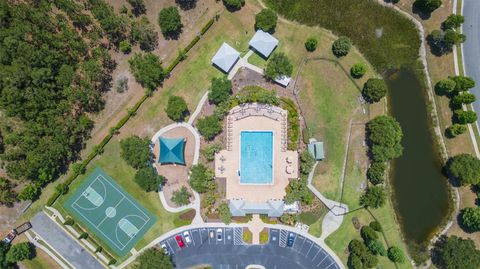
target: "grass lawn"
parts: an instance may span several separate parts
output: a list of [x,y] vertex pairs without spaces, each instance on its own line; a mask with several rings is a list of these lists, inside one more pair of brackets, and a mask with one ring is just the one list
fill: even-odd
[[267,64],[267,60],[262,57],[257,53],[253,53],[248,59],[248,62],[261,68],[265,68]]

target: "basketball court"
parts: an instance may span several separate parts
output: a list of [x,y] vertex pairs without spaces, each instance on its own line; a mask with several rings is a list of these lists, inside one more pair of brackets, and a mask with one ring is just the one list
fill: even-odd
[[155,217],[140,205],[108,176],[98,167],[93,173],[89,175],[87,181],[69,198],[65,204],[65,208],[100,238],[119,256],[125,256],[130,250],[155,222]]

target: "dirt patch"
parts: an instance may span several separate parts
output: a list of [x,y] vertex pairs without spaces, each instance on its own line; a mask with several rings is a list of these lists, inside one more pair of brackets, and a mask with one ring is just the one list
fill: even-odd
[[184,151],[184,156],[186,164],[187,165],[169,164],[160,165],[158,162],[159,158],[159,143],[157,140],[154,146],[153,153],[154,157],[153,160],[158,173],[166,178],[166,182],[163,188],[164,193],[168,204],[173,207],[177,206],[171,201],[171,199],[174,191],[178,190],[184,186],[190,189],[188,182],[188,174],[193,161],[195,148],[195,138],[191,132],[185,127],[177,127],[163,134],[162,137],[169,138],[185,138],[186,140]]
[[192,209],[186,212],[181,214],[180,216],[179,214],[179,218],[183,220],[189,220],[189,221],[193,220],[196,214],[196,211]]
[[2,238],[3,239],[5,235],[9,233],[15,226],[17,220],[20,216],[22,214],[23,210],[27,204],[26,202],[17,202],[19,203],[15,203],[12,207],[0,206],[0,238]]

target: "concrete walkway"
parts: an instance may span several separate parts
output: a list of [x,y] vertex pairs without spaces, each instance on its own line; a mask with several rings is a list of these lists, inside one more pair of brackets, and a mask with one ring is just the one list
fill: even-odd
[[231,70],[228,75],[228,78],[230,81],[241,68],[248,68],[262,75],[264,74],[264,70],[248,62],[248,58],[253,54],[253,50],[249,50],[246,55],[238,60]]
[[259,215],[258,214],[254,214],[251,221],[246,224],[249,230],[251,231],[252,235],[252,244],[260,244],[260,233],[265,227],[265,223],[261,220]]

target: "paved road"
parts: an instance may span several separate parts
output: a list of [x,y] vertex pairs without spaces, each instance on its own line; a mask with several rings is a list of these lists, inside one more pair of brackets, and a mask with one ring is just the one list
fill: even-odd
[[68,262],[76,268],[105,269],[90,253],[81,246],[64,231],[43,212],[40,212],[31,219],[32,229],[37,234],[46,242],[65,258]]
[[[465,18],[465,22],[463,25],[463,32],[467,37],[467,39],[463,46],[465,70],[466,75],[472,77],[476,82],[476,86],[470,91],[477,96],[477,100],[473,104],[474,108],[477,113],[480,113],[480,14],[480,0],[464,0],[464,8],[463,10]],[[480,125],[480,117],[478,122]]]
[[287,241],[288,231],[276,229],[270,229],[269,243],[262,245],[247,245],[242,242],[242,228],[221,228],[223,236],[221,241],[216,239],[216,232],[217,228],[188,229],[192,242],[182,249],[177,244],[173,236],[159,243],[160,246],[165,243],[177,268],[186,268],[197,265],[204,264],[210,264],[213,268],[228,269],[242,269],[251,264],[263,265],[265,268],[280,269],[302,268],[307,269],[340,269],[331,256],[326,253],[322,248],[310,240],[302,236],[297,234],[293,246],[291,247],[286,246]]

